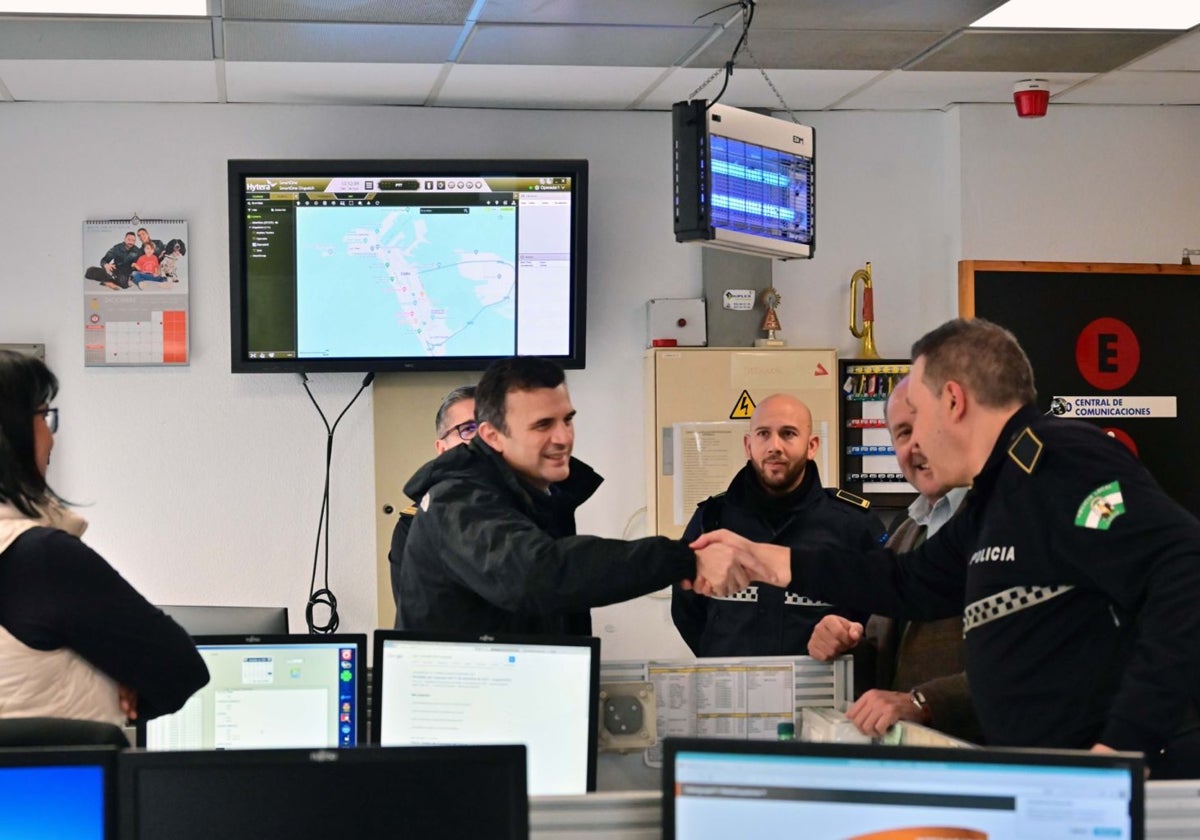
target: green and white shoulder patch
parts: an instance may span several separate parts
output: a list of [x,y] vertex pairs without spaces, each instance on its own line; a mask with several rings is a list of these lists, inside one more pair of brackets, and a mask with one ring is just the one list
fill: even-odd
[[1114,481],[1093,490],[1079,506],[1075,519],[1075,526],[1093,529],[1108,530],[1113,521],[1125,512],[1122,493],[1118,482]]

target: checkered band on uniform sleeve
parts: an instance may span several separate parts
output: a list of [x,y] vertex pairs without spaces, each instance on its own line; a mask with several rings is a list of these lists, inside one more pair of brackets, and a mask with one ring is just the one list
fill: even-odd
[[964,611],[964,636],[971,630],[989,622],[1046,602],[1073,589],[1073,585],[1055,585],[1053,586],[1035,586],[1013,587],[967,605]]
[[740,602],[758,602],[758,586],[749,586],[740,591],[727,596],[712,596],[717,600]]
[[789,591],[785,593],[784,603],[788,606],[815,607],[828,607],[833,605],[829,603],[817,600],[793,593]]

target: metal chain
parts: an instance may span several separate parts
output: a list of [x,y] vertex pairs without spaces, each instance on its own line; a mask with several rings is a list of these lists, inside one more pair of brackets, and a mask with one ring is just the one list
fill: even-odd
[[724,71],[724,67],[721,67],[716,70],[697,88],[688,96],[688,100],[694,100],[697,94],[711,83]]
[[773,83],[754,55],[750,47],[748,37],[742,47],[750,57],[771,90],[776,96],[780,103],[791,119],[794,124],[801,124],[795,114],[785,101],[782,95]]
[[[789,116],[793,123],[800,125],[799,120],[756,57],[751,49],[749,41],[749,33],[746,31],[742,48],[750,57],[756,69],[758,69],[770,89],[775,95],[784,110]],[[694,100],[699,93],[716,79],[726,68],[720,67],[713,72],[709,77],[688,96],[688,100]]]

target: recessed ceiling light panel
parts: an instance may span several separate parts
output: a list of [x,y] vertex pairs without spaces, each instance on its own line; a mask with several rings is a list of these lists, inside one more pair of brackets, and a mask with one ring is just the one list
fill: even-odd
[[1200,3],[1192,0],[1078,0],[1011,0],[971,25],[979,28],[1091,29],[1187,30],[1200,23]]

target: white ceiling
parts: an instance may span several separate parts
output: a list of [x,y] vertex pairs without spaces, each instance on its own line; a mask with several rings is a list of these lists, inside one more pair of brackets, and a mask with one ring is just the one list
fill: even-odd
[[[0,102],[160,102],[385,104],[442,107],[663,110],[688,97],[726,63],[742,31],[742,13],[735,3],[706,16],[725,0],[210,0],[209,18],[87,18],[41,15],[0,16]],[[1010,102],[1013,82],[1030,77],[1048,79],[1055,103],[1200,105],[1200,26],[1188,32],[1053,30],[967,30],[968,26],[1003,0],[757,0],[751,33],[721,102],[746,107],[798,110],[941,110],[957,103]],[[697,95],[711,100],[720,88],[719,76]]]

